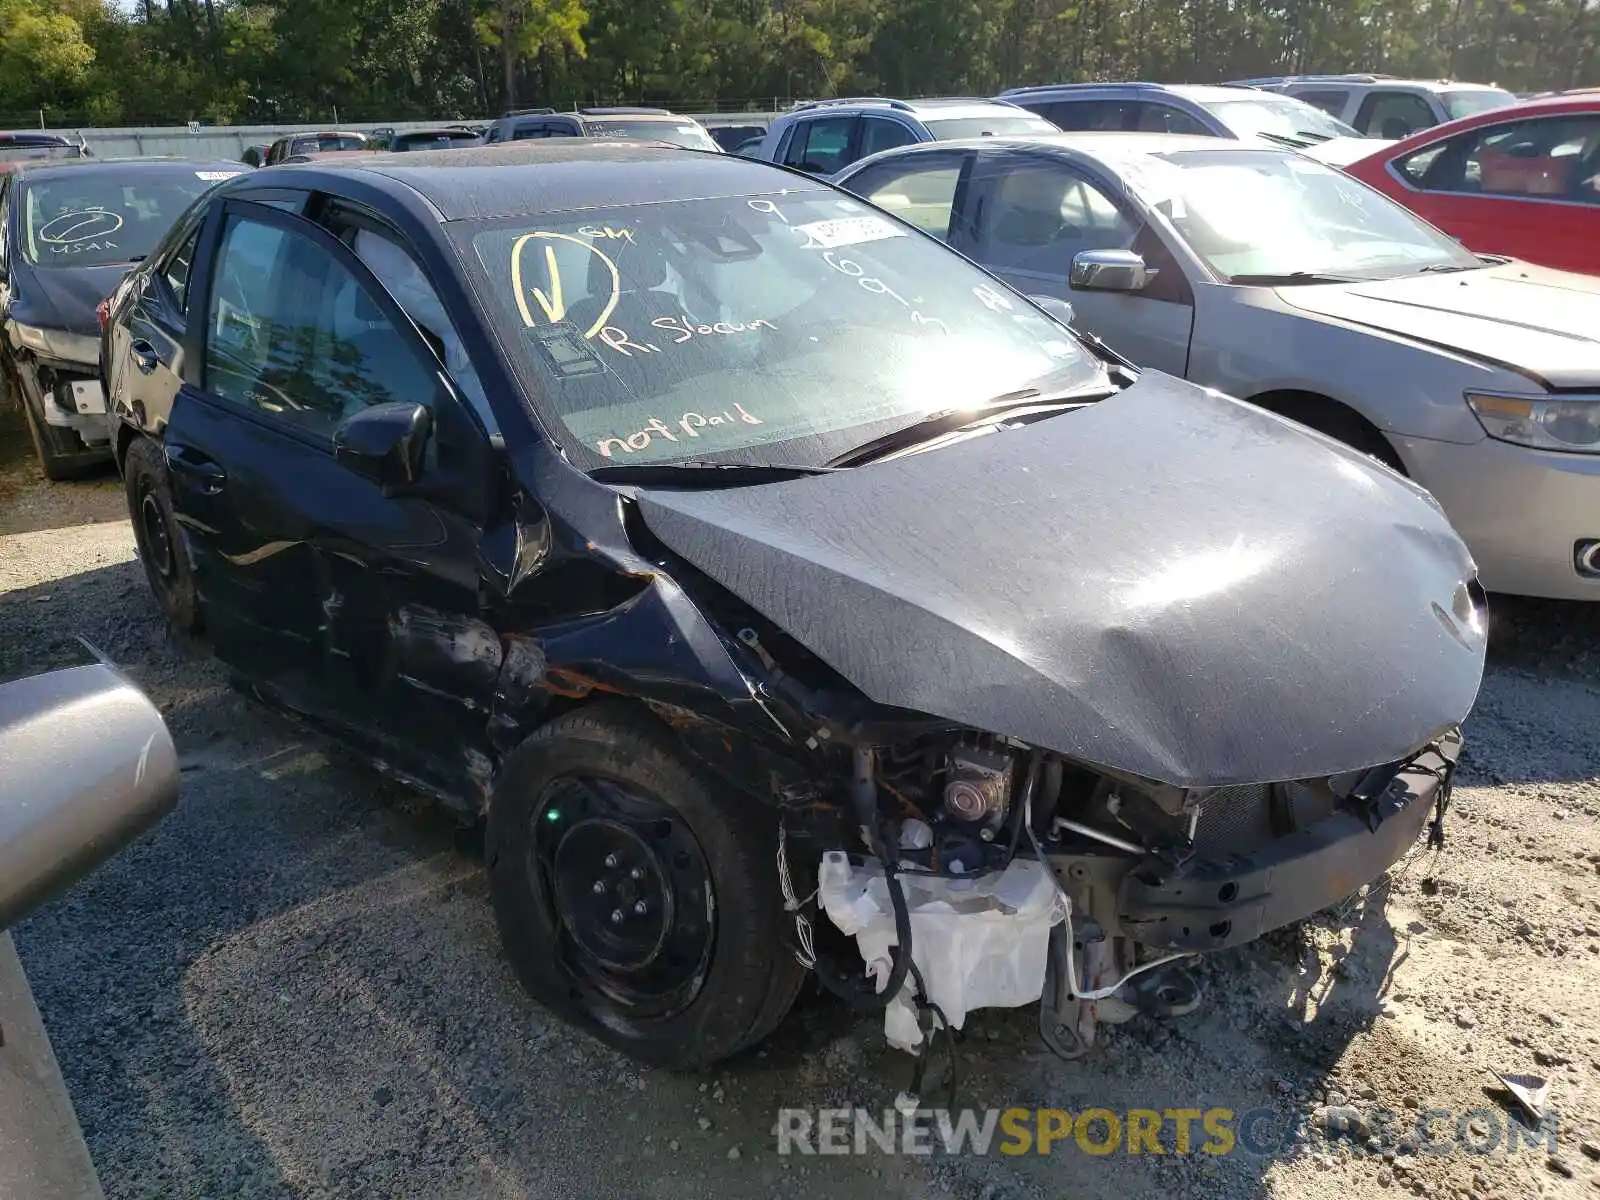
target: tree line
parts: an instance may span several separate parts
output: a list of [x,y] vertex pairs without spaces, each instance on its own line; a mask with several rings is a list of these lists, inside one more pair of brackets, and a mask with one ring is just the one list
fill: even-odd
[[68,0],[0,0],[0,121],[12,126],[404,120],[481,118],[515,105],[661,104],[687,110],[762,109],[794,99],[846,94],[986,94],[1015,84],[1106,79],[1208,82],[1265,74],[1360,70],[1492,82],[1524,92],[1600,84],[1600,0],[648,0]]

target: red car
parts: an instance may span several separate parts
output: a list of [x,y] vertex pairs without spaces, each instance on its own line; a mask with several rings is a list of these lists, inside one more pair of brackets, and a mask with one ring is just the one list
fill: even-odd
[[1600,274],[1600,89],[1549,97],[1480,113],[1418,132],[1344,168],[1348,172],[1396,200],[1477,252],[1509,256],[1565,270]]

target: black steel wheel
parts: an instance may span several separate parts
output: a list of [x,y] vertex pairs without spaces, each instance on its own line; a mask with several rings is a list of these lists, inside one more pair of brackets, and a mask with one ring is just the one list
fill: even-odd
[[562,924],[568,966],[614,1002],[642,1016],[672,1017],[694,1002],[711,957],[717,913],[709,868],[695,836],[670,806],[607,780],[565,776],[551,781],[530,819],[533,827],[528,851],[538,859],[526,868],[547,884],[552,905]]
[[696,1068],[724,1059],[766,1037],[787,1012],[805,974],[789,950],[775,868],[776,813],[707,779],[663,725],[624,703],[608,703],[573,710],[538,730],[507,759],[491,797],[486,843],[492,899],[506,952],[525,987],[540,1001],[601,1039],[642,1060],[669,1067]]

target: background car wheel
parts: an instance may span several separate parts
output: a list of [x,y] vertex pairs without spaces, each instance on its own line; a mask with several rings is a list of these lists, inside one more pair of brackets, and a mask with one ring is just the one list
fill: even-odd
[[162,448],[150,438],[140,437],[131,442],[125,455],[123,475],[129,510],[140,558],[156,601],[175,630],[185,636],[199,632],[199,609],[188,557],[174,508],[169,474]]
[[1408,474],[1397,453],[1382,432],[1358,413],[1344,405],[1328,398],[1308,393],[1285,392],[1256,397],[1252,402],[1327,435],[1377,460],[1402,475]]
[[633,1057],[671,1068],[701,1068],[755,1044],[774,1029],[791,1006],[805,975],[786,944],[775,866],[774,816],[753,802],[728,793],[694,767],[663,726],[624,704],[604,704],[574,710],[538,730],[508,758],[492,797],[486,843],[492,900],[507,954],[527,991],[553,1010]]

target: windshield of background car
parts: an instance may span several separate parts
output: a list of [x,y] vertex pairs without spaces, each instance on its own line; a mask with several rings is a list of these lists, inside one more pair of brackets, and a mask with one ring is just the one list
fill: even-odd
[[476,143],[478,139],[476,135],[466,131],[456,132],[445,132],[410,134],[397,134],[393,140],[391,149],[397,152],[407,152],[437,149],[446,149]]
[[1203,106],[1238,136],[1243,137],[1265,134],[1307,142],[1317,142],[1339,137],[1362,137],[1358,131],[1310,104],[1285,96],[1269,96],[1262,94],[1245,98],[1204,102]]
[[223,180],[243,173],[243,169],[208,169],[202,165],[185,165],[169,171],[122,171],[89,167],[65,169],[49,178],[26,181],[22,198],[24,254],[29,262],[41,267],[88,267],[126,263],[148,255],[173,223],[195,199]]
[[666,142],[691,149],[716,151],[721,149],[703,127],[692,121],[650,121],[607,119],[600,120],[589,118],[585,123],[590,136],[635,140],[649,140]]
[[1046,119],[1035,114],[1019,111],[1014,114],[998,114],[984,117],[923,119],[922,123],[936,140],[953,140],[984,136],[1009,136],[1059,133],[1059,128]]
[[6,145],[0,144],[0,161],[11,162],[39,161],[75,159],[85,157],[82,150],[79,146],[56,145]]
[[701,460],[815,465],[934,410],[980,405],[1000,394],[1027,387],[1072,391],[1107,386],[1103,365],[1058,324],[938,243],[836,192],[808,192],[647,204],[471,224],[465,236],[488,277],[495,313],[558,434],[583,465]]
[[357,150],[365,148],[367,143],[364,137],[353,135],[316,135],[294,138],[288,149],[288,154],[300,154],[316,152],[333,152]]
[[1124,166],[1122,174],[1129,187],[1167,217],[1187,244],[1222,277],[1307,273],[1373,279],[1411,275],[1425,268],[1482,266],[1477,258],[1385,197],[1336,170],[1295,153],[1263,149],[1256,151],[1181,151],[1151,156]]
[[1500,89],[1449,90],[1441,94],[1442,103],[1452,119],[1456,119],[1482,112],[1510,106],[1517,101],[1513,93]]

